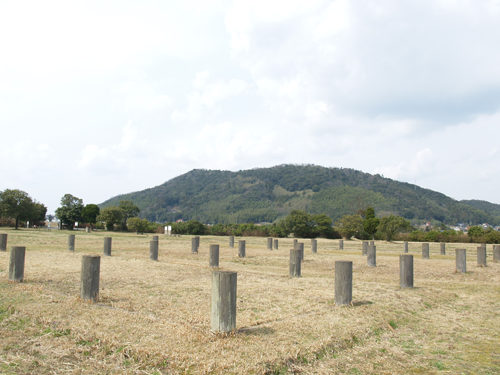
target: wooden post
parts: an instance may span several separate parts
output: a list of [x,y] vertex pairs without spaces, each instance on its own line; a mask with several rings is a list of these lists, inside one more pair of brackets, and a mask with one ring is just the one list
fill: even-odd
[[267,238],[267,250],[273,250],[273,239],[271,238]]
[[192,237],[192,240],[191,253],[198,253],[197,240],[197,238],[196,237]]
[[440,245],[440,254],[442,255],[446,255],[446,244],[443,242],[441,242]]
[[408,253],[408,241],[405,241],[404,244],[404,253]]
[[230,248],[234,248],[234,236],[230,236],[229,239],[229,246]]
[[413,255],[407,254],[400,254],[400,288],[413,288],[414,283],[413,266]]
[[298,241],[297,239],[293,239],[293,248],[295,248]]
[[158,243],[159,240],[159,236],[158,235],[154,235],[152,238],[153,241],[157,241]]
[[246,254],[246,244],[245,240],[240,240],[238,244],[238,255],[240,258],[244,258]]
[[81,280],[81,298],[84,300],[91,300],[94,302],[98,301],[99,293],[100,264],[101,256],[96,255],[82,255]]
[[213,268],[215,268],[219,267],[219,245],[215,244],[211,244],[210,246],[209,257],[209,266]]
[[374,245],[369,245],[367,251],[367,263],[368,267],[376,267],[376,246]]
[[429,259],[429,243],[422,243],[422,259]]
[[480,267],[486,267],[487,265],[486,247],[482,247],[482,246],[477,248],[477,266]]
[[237,273],[229,271],[212,271],[212,285],[211,308],[211,327],[212,331],[225,333],[230,332],[236,329],[236,310],[237,288]]
[[352,301],[352,287],[353,265],[353,261],[335,261],[335,297],[334,297],[336,305],[350,305]]
[[300,255],[301,250],[295,248],[290,250],[289,272],[289,277],[301,277],[301,253]]
[[197,243],[196,241],[197,247],[197,251],[200,247],[200,236],[196,236],[196,239]]
[[104,237],[104,249],[103,254],[106,256],[111,256],[112,242],[112,238],[110,237]]
[[304,243],[299,243],[297,242],[295,246],[295,249],[298,249],[300,252],[301,261],[305,260],[304,259]]
[[339,242],[339,250],[343,250],[344,248],[344,246],[343,239],[340,239]]
[[317,240],[315,239],[311,239],[311,252],[313,253],[317,253]]
[[159,241],[152,240],[154,241],[150,241],[150,255],[149,259],[154,261],[158,261],[159,243]]
[[493,262],[497,263],[500,262],[500,245],[493,245]]
[[90,227],[86,227],[85,229],[86,233],[90,233]]
[[369,243],[369,245],[374,246],[375,246],[375,241],[373,240],[372,239]]
[[9,280],[13,281],[22,282],[24,278],[24,272],[25,258],[26,248],[19,246],[12,246],[10,251],[9,272]]
[[278,239],[274,239],[274,249],[278,250],[278,246],[279,242]]
[[460,273],[466,273],[466,249],[456,249],[456,271]]
[[7,247],[7,234],[0,234],[0,251],[6,251]]
[[68,251],[75,251],[75,235],[68,235]]
[[362,246],[363,246],[362,249],[362,255],[365,256],[367,255],[368,245],[368,241],[363,241]]

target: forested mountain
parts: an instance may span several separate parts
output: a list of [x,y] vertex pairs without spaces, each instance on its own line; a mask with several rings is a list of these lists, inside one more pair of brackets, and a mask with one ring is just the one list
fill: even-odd
[[149,220],[162,222],[173,221],[181,218],[185,220],[195,219],[205,223],[272,222],[287,215],[292,209],[301,209],[313,213],[325,213],[335,220],[346,214],[351,214],[372,205],[379,216],[389,213],[398,214],[408,219],[436,220],[450,224],[460,222],[476,224],[486,222],[498,225],[500,218],[479,208],[459,202],[445,195],[428,189],[351,169],[329,168],[312,165],[281,165],[276,167],[246,170],[237,172],[197,169],[172,179],[159,186],[152,188],[111,198],[100,205],[102,207],[117,205],[120,200],[132,200],[141,210],[141,216]]
[[462,200],[459,202],[470,206],[484,211],[493,216],[500,216],[500,205],[481,200]]

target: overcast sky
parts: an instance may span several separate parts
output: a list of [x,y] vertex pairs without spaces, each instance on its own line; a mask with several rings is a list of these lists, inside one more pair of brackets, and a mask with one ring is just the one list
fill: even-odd
[[0,6],[0,189],[22,189],[47,206],[52,214],[66,192],[83,199],[85,204],[102,202],[112,196],[153,187],[195,168],[236,170],[290,163],[310,163],[324,166],[351,168],[405,181],[436,190],[457,199],[481,199],[500,204],[500,0],[422,0],[334,1],[309,0],[193,1],[52,1],[2,0]]

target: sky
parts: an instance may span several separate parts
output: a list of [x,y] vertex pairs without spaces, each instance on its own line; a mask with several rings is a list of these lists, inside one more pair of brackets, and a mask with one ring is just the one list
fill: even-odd
[[233,171],[291,163],[355,169],[411,183],[443,193],[455,199],[480,199],[500,204],[498,189],[500,185],[500,0],[380,0],[375,2],[342,0],[160,1],[58,0],[32,1],[0,1],[0,189],[22,189],[53,213],[66,193],[82,199],[85,204],[102,202],[117,195],[150,188],[193,169],[220,169]]

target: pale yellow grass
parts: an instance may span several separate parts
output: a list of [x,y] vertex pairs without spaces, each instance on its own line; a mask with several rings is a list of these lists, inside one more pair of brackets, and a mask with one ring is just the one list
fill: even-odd
[[[310,254],[310,240],[304,240],[306,250],[301,279],[289,279],[288,260],[292,239],[280,239],[279,250],[267,251],[265,238],[246,238],[247,258],[237,258],[237,237],[234,250],[228,247],[228,237],[202,237],[199,254],[190,254],[190,237],[160,237],[159,262],[149,261],[149,242],[153,236],[116,233],[76,233],[76,253],[67,252],[67,232],[48,232],[0,230],[9,234],[8,246],[27,246],[25,282],[17,284],[7,282],[9,252],[0,253],[0,317],[0,372],[21,374],[83,373],[150,373],[317,373],[384,374],[419,373],[500,373],[500,274],[500,264],[489,263],[487,268],[476,268],[476,244],[448,244],[446,256],[439,256],[439,244],[431,244],[431,260],[421,260],[421,243],[410,244],[410,253],[415,255],[415,289],[402,291],[399,287],[399,255],[403,247],[401,243],[377,242],[377,268],[367,268],[360,241],[344,241],[345,249],[338,251],[338,240],[318,240],[318,254]],[[210,332],[211,271],[208,266],[208,250],[211,243],[220,243],[220,268],[238,272],[237,331],[227,337]],[[113,237],[112,257],[101,257],[100,301],[94,305],[78,299],[82,253],[102,253],[104,235]],[[352,260],[354,264],[353,307],[334,306],[334,264],[335,260]],[[468,274],[455,274],[454,250],[457,246],[468,249]]]

